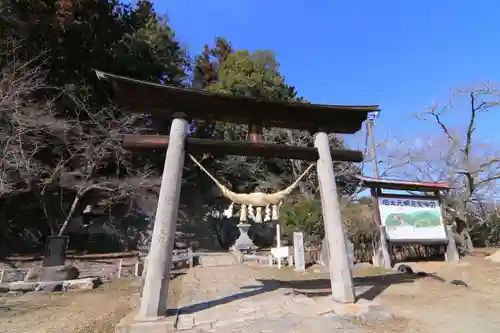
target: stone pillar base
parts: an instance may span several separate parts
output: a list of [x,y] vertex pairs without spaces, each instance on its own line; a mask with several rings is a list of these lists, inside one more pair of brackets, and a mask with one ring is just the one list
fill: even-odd
[[158,317],[144,318],[144,320],[139,319],[139,318],[135,312],[129,314],[122,319],[116,326],[113,333],[140,333],[144,332],[153,333],[167,333],[176,331],[174,327],[175,316],[167,317]]
[[253,244],[253,242],[248,235],[248,231],[251,226],[251,224],[244,223],[240,223],[236,226],[239,228],[240,234],[239,238],[237,239],[235,243],[232,247],[234,250],[241,251],[242,251],[254,249],[257,247]]

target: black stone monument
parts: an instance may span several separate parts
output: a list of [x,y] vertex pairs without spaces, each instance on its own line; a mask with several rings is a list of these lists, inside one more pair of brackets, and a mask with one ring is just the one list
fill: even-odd
[[66,256],[66,250],[70,239],[66,236],[49,236],[46,241],[46,245],[44,254],[43,267],[60,266],[65,264]]

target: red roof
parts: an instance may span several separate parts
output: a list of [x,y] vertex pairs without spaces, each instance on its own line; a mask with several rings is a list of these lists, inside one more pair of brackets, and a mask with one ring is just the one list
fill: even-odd
[[451,189],[453,188],[451,184],[447,182],[432,182],[412,181],[389,179],[381,179],[363,176],[357,176],[357,178],[361,180],[363,185],[369,188],[380,188],[384,189],[405,190],[414,190],[416,191],[421,190],[423,191],[428,190],[440,190]]

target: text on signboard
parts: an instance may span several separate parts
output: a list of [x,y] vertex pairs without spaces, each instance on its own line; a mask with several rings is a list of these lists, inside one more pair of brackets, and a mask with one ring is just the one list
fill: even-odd
[[404,200],[388,199],[384,199],[380,201],[383,206],[395,206],[406,207],[425,208],[436,208],[436,203],[432,201],[424,201]]

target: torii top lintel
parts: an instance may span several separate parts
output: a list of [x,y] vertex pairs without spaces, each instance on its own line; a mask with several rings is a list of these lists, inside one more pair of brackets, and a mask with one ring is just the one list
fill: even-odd
[[379,107],[375,105],[365,106],[348,106],[315,104],[258,99],[249,97],[237,96],[169,86],[143,81],[95,70],[96,74],[99,79],[111,82],[115,101],[123,107],[133,112],[149,112],[164,117],[169,117],[178,112],[186,114],[187,118],[211,121],[220,121],[244,124],[260,124],[264,126],[296,129],[314,131],[319,130],[334,133],[353,134],[359,130],[370,112],[379,111]]

